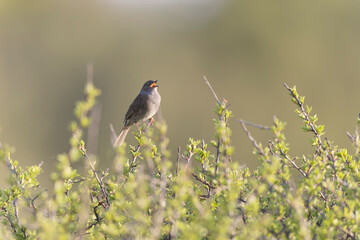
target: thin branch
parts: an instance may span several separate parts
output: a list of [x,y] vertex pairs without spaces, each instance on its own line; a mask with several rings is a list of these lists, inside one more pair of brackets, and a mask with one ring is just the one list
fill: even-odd
[[358,156],[359,154],[360,147],[359,140],[359,135],[358,128],[359,127],[355,126],[355,130],[354,135],[352,135],[348,132],[346,132],[346,133],[350,140],[354,145],[355,149],[355,155]]
[[16,234],[17,232],[17,227],[15,223],[14,223],[9,215],[9,213],[7,209],[3,207],[2,208],[2,212],[3,210],[5,214],[4,215],[6,219],[7,217],[9,224],[10,222],[10,227],[12,228],[14,233]]
[[[203,138],[201,141],[201,148],[204,152],[205,150],[205,142]],[[201,165],[202,169],[202,173],[205,174],[204,162],[202,162]]]
[[178,147],[177,156],[177,163],[176,172],[176,176],[178,176],[180,164],[180,151],[181,151],[180,147]]
[[214,97],[219,105],[221,105],[221,101],[220,103],[219,99],[216,94],[209,82],[206,77],[207,76],[203,76],[204,79],[206,83],[210,89]]
[[141,147],[141,145],[138,145],[136,149],[133,153],[133,157],[132,161],[130,165],[131,169],[130,170],[131,172],[133,168],[137,166],[136,163],[136,159],[137,159],[139,155],[134,153],[140,152],[139,151]]
[[355,137],[353,136],[347,131],[346,134],[349,138],[352,143],[355,143]]
[[43,190],[34,197],[35,198],[30,199],[30,203],[32,207],[35,211],[36,213],[37,209],[34,202],[35,202],[36,199],[43,193],[47,191],[47,189],[45,189]]
[[215,179],[217,176],[218,168],[220,157],[220,146],[221,144],[220,137],[217,142],[216,148],[216,152],[215,167]]
[[13,201],[14,210],[14,214],[16,218],[19,225],[20,227],[21,225],[19,215],[17,204],[18,198],[15,198]]
[[249,139],[253,144],[255,148],[259,151],[262,156],[266,156],[266,154],[265,154],[263,149],[259,145],[255,139],[254,139],[249,131],[246,127],[245,125],[245,121],[244,121],[241,119],[237,120],[239,121],[244,131],[247,135]]
[[91,167],[97,181],[99,185],[102,192],[104,198],[107,204],[108,205],[103,207],[108,208],[110,205],[110,203],[108,199],[108,195],[104,186],[102,179],[100,179],[94,165],[90,160],[87,154],[86,150],[82,144],[79,141],[73,133],[74,140],[75,139],[78,143],[79,149],[83,154],[88,161]]
[[[291,96],[295,99],[296,103],[300,108],[301,112],[302,113],[304,117],[304,121],[310,126],[310,129],[314,134],[318,141],[319,146],[317,151],[318,151],[320,147],[323,151],[325,148],[322,142],[321,137],[318,132],[314,124],[311,120],[309,116],[305,110],[303,105],[300,100],[295,94],[293,90],[289,87],[288,87],[286,83],[283,83],[283,84],[288,91],[289,91]],[[326,201],[326,199],[323,193],[320,190],[320,195],[322,198],[322,199]],[[306,172],[301,174],[305,175],[304,174],[307,176]],[[290,159],[288,158],[287,158],[288,160]]]
[[[230,108],[230,104],[227,105],[227,100],[225,99],[222,100],[222,103],[217,96],[211,85],[207,79],[206,76],[203,76],[206,83],[210,89],[219,106],[220,108],[221,106],[221,113],[218,114],[219,120],[221,122],[227,123],[226,122],[227,120],[223,113],[229,106]],[[219,161],[220,161],[220,153],[221,155],[220,147],[222,144],[222,138],[220,135],[217,140],[216,150],[215,167],[215,172],[214,174],[215,178],[217,177]],[[227,169],[228,164],[228,161],[231,160],[230,156],[226,156],[227,149],[226,148],[229,146],[225,146],[225,149],[223,152],[226,162],[225,174],[226,178],[227,176],[228,167]]]
[[[19,175],[16,168],[10,161],[11,161],[10,157],[7,157],[6,155],[5,159],[7,166],[9,169],[11,174],[14,175],[15,179],[15,182],[18,187],[23,189],[24,191],[24,187],[20,185],[22,185],[22,179],[20,182],[18,181]],[[17,224],[23,233],[24,235],[25,238],[26,236],[26,234],[23,229],[21,225],[20,220],[17,203],[18,199],[19,198],[15,198],[13,201],[14,210],[14,214]],[[10,222],[13,228],[13,226],[17,227],[11,222]],[[8,211],[4,208],[2,209],[6,212]],[[8,219],[10,220],[10,218],[8,215]],[[14,231],[15,232],[16,232],[15,228]]]
[[185,170],[187,170],[190,165],[192,156],[194,155],[193,150],[192,148],[190,152],[189,151],[189,156],[188,157],[182,156],[187,162],[186,167],[185,165]]
[[292,89],[285,83],[282,84],[287,88],[287,89],[290,93],[290,94],[295,100],[297,105],[299,106],[307,124],[310,126],[311,130],[314,134],[318,141],[319,145],[323,150],[324,148],[323,144],[321,138],[321,137],[318,132],[315,126],[309,116],[305,110],[303,105],[300,100],[294,93]]
[[307,174],[299,167],[298,167],[294,161],[290,159],[288,155],[280,148],[275,145],[271,140],[269,140],[270,144],[276,148],[280,153],[283,157],[284,157],[292,164],[294,168],[298,170],[304,177],[307,177]]
[[197,180],[207,186],[211,189],[215,189],[215,187],[209,182],[204,179],[200,178],[200,177],[193,173],[192,172],[192,176]]
[[249,126],[250,126],[264,130],[271,130],[271,127],[258,124],[255,124],[244,120],[238,119],[237,121],[241,123],[242,120],[244,123],[245,124]]
[[[336,162],[335,158],[334,153],[333,151],[330,151],[331,152],[326,154],[326,155],[329,161],[333,163],[331,165],[334,172],[333,176],[332,176],[333,178],[333,182],[336,178],[336,180],[340,180],[338,178],[336,166],[335,162]],[[333,146],[332,148],[331,144],[327,138],[325,136],[325,140],[327,144],[330,149],[331,150],[333,150]]]
[[360,149],[359,138],[359,131],[357,126],[355,126],[355,131],[354,135],[355,141],[355,155],[358,156],[359,154]]
[[26,228],[22,227],[18,221],[15,224],[10,215],[8,214],[10,214],[8,210],[4,207],[1,208],[1,209],[4,213],[4,217],[7,219],[10,224],[11,228],[12,228],[14,233],[17,234],[18,232],[19,229],[23,235],[23,239],[27,239]]
[[103,195],[106,201],[107,205],[106,207],[109,207],[110,205],[110,203],[108,199],[108,195],[105,189],[103,181],[99,177],[92,162],[89,160],[90,165],[97,180],[101,189]]

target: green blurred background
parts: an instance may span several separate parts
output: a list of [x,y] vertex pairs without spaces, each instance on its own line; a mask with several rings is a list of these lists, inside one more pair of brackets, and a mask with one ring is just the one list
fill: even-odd
[[[360,3],[356,1],[344,1],[226,0],[157,0],[41,1],[0,0],[0,141],[17,147],[13,158],[19,160],[23,167],[44,161],[45,172],[40,180],[44,183],[49,182],[49,172],[54,170],[56,155],[67,150],[69,137],[68,124],[72,120],[75,101],[83,99],[83,87],[86,81],[86,67],[88,62],[94,63],[94,83],[103,91],[100,100],[102,108],[99,138],[100,169],[112,166],[108,124],[113,123],[117,131],[120,130],[125,112],[145,81],[158,78],[162,97],[162,115],[168,125],[169,147],[175,160],[177,146],[184,147],[189,137],[209,141],[213,136],[213,123],[215,102],[202,77],[206,75],[219,96],[228,99],[235,117],[231,121],[235,151],[234,159],[253,168],[259,163],[252,153],[253,148],[237,122],[237,118],[266,125],[271,125],[273,114],[288,123],[286,133],[292,148],[289,154],[310,153],[309,140],[311,135],[300,132],[301,123],[294,112],[295,107],[282,84],[296,85],[300,93],[306,96],[306,101],[319,116],[329,139],[336,139],[336,143],[342,147],[351,147],[344,132],[353,130],[359,109],[360,67]],[[271,133],[250,128],[254,136],[266,144]],[[4,184],[7,174],[2,167],[0,183]],[[132,142],[130,134],[126,142]]]

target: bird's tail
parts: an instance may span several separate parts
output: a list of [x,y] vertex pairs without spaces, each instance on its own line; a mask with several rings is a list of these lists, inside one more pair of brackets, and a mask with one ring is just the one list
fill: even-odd
[[130,127],[124,127],[117,138],[113,145],[113,147],[120,147],[123,143],[130,129]]

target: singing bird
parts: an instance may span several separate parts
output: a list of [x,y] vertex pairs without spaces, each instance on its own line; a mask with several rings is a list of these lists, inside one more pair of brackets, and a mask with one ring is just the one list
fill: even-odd
[[160,107],[161,97],[157,89],[158,87],[157,80],[150,80],[143,84],[140,92],[131,104],[125,116],[124,125],[119,135],[113,145],[114,147],[118,147],[122,145],[132,125],[136,124],[137,127],[137,123],[143,121],[147,120],[152,122],[154,121],[152,117],[154,116]]

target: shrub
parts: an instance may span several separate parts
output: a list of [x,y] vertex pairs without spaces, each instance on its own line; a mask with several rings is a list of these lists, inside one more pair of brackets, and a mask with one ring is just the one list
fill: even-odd
[[[168,149],[167,126],[164,121],[159,121],[152,128],[144,129],[135,135],[137,145],[128,147],[124,145],[115,150],[114,171],[97,170],[96,161],[100,158],[87,153],[83,130],[90,124],[89,115],[100,92],[90,81],[85,87],[86,100],[77,103],[75,110],[76,120],[70,124],[71,135],[69,152],[58,155],[56,171],[51,175],[53,182],[53,196],[42,188],[36,178],[42,172],[41,165],[22,168],[17,161],[12,160],[13,149],[7,145],[2,145],[0,158],[10,171],[9,187],[0,190],[0,202],[2,222],[1,234],[4,239],[226,239],[359,239],[359,177],[359,137],[357,128],[354,135],[348,134],[356,150],[351,156],[346,149],[341,149],[324,136],[324,126],[317,124],[317,116],[311,113],[312,108],[304,104],[304,98],[297,93],[296,88],[285,86],[297,108],[297,114],[304,124],[302,130],[311,134],[314,154],[295,157],[289,156],[289,146],[283,134],[285,123],[276,118],[270,128],[274,137],[265,144],[258,143],[247,128],[249,124],[242,120],[238,120],[249,139],[253,144],[260,163],[255,171],[240,167],[239,162],[232,159],[231,132],[228,121],[231,116],[230,106],[226,100],[219,100],[205,78],[217,101],[214,121],[215,129],[214,140],[209,144],[201,140],[190,139],[184,153],[179,150],[176,157],[170,157]],[[81,175],[73,166],[76,161],[84,161],[86,172]]]

